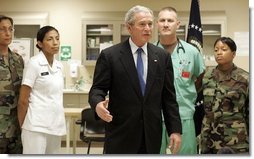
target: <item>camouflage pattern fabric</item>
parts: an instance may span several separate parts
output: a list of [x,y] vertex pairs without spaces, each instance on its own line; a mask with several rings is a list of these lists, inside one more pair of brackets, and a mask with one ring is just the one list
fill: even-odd
[[0,57],[0,153],[22,153],[21,134],[20,126],[19,125],[17,115],[17,106],[19,94],[19,90],[21,85],[22,78],[24,66],[24,63],[22,57],[16,53],[14,53],[9,50],[8,59],[6,60],[2,57]]
[[0,139],[0,154],[22,154],[22,147],[21,138],[20,136],[18,137],[8,138],[4,138]]
[[245,71],[235,66],[230,74],[224,74],[215,67],[210,67],[207,69],[203,79],[204,95],[204,104],[205,116],[202,124],[201,139],[201,154],[215,154],[222,148],[226,146],[231,148],[235,153],[249,153],[249,97],[249,74]]

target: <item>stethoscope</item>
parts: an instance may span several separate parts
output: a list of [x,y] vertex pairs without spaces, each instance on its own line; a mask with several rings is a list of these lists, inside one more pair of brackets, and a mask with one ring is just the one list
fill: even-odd
[[[179,54],[180,51],[178,50],[182,50],[183,53],[185,53],[185,50],[182,44],[179,39],[178,37],[177,40],[177,44],[178,42],[177,47],[177,53]],[[160,40],[158,40],[156,46],[158,46],[160,42]]]
[[[183,60],[180,56],[179,53],[180,55],[180,51],[181,49],[183,54],[184,53],[185,55],[185,50],[180,40],[179,39],[178,37],[177,39],[177,53],[180,60],[179,64],[182,64],[185,63],[183,62],[188,60]],[[156,45],[157,47],[160,43],[160,40],[158,40]],[[188,61],[187,64],[190,64],[190,61]]]
[[[177,54],[179,59],[179,63],[180,65],[178,69],[179,69],[179,72],[182,72],[186,66],[187,68],[188,66],[191,62],[189,60],[185,59],[183,59],[183,57],[179,54],[185,54],[185,50],[180,40],[179,39],[178,37],[177,40]],[[160,43],[159,39],[156,45],[157,47]]]
[[177,40],[178,41],[177,48],[177,52],[179,55],[179,50],[182,50],[183,53],[185,53],[185,50],[182,44],[179,39],[178,37]]
[[185,50],[182,44],[178,38],[177,39],[178,42],[177,47],[177,53],[180,60],[179,64],[182,64],[187,66],[187,65],[191,63],[191,62],[186,59],[184,60],[182,59],[184,58],[180,57],[180,51],[178,50],[182,50],[182,53],[185,54]]

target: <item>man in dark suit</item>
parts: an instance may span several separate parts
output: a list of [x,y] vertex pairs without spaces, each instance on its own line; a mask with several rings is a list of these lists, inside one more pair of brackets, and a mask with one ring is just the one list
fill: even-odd
[[[110,154],[159,154],[160,150],[162,131],[162,112],[163,112],[166,127],[171,140],[169,146],[171,149],[172,153],[176,153],[180,147],[181,141],[181,134],[182,128],[179,113],[178,105],[176,101],[174,84],[173,69],[170,55],[163,50],[153,45],[148,42],[152,35],[153,21],[153,12],[148,8],[141,6],[135,6],[126,13],[125,20],[127,28],[130,34],[130,38],[124,42],[113,46],[102,51],[97,61],[95,69],[93,84],[89,93],[89,102],[91,106],[96,112],[96,116],[107,122],[106,126],[105,153]],[[109,93],[109,100],[105,100],[105,96]]]

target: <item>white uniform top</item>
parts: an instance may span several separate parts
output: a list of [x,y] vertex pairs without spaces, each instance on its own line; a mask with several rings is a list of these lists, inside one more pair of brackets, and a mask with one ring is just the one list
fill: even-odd
[[41,51],[39,54],[31,58],[28,63],[24,70],[22,85],[26,85],[32,88],[29,99],[29,104],[27,112],[22,128],[27,130],[45,133],[53,135],[61,136],[66,134],[66,128],[64,111],[63,104],[63,65],[58,61],[54,59],[52,67],[49,65],[45,56]]

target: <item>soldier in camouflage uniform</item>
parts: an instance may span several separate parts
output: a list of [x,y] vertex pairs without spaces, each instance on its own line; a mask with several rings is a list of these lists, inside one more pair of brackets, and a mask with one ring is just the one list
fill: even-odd
[[249,153],[249,83],[249,73],[238,67],[233,64],[233,59],[236,54],[236,47],[235,42],[231,39],[227,37],[221,37],[215,41],[214,47],[215,53],[215,58],[218,65],[215,67],[208,67],[205,74],[203,79],[204,95],[204,102],[205,116],[203,122],[201,136],[201,153],[206,154],[216,154],[220,149],[224,147],[228,147],[232,149],[235,153]]
[[19,125],[17,115],[17,105],[19,94],[19,90],[21,85],[24,63],[22,57],[16,53],[12,52],[8,47],[11,42],[14,29],[13,28],[13,21],[11,18],[1,15],[0,16],[0,153],[11,154],[18,154],[22,153],[21,134],[20,126]]

